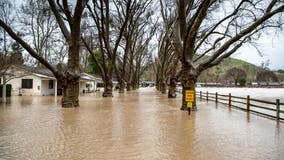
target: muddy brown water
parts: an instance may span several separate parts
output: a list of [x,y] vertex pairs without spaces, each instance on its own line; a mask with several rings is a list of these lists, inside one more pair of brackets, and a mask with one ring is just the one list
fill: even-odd
[[80,108],[64,109],[60,107],[60,97],[56,98],[47,96],[34,96],[12,97],[7,105],[0,104],[0,159],[9,160],[24,160],[28,159],[43,160],[85,160],[104,159],[109,160],[114,159],[131,160],[135,159],[142,160],[179,160],[235,160],[268,159],[279,160],[284,158],[284,124],[262,117],[234,109],[230,110],[221,104],[198,102],[199,109],[190,116],[179,110],[180,104],[180,96],[176,99],[168,99],[151,88],[147,88],[134,92],[122,94],[115,93],[114,98],[102,98],[100,93],[93,95],[85,95],[80,97]]

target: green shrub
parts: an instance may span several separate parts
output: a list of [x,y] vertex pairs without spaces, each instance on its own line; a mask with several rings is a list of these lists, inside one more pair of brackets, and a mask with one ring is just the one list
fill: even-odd
[[241,86],[245,86],[246,84],[246,79],[242,78],[239,80],[240,87]]

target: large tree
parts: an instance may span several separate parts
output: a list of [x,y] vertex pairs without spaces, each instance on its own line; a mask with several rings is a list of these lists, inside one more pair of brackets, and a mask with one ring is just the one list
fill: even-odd
[[[60,33],[60,30],[58,26],[55,18],[49,5],[47,0],[28,0],[23,4],[21,5],[19,13],[21,13],[19,16],[19,20],[22,27],[21,28],[25,39],[30,41],[33,48],[37,53],[39,55],[43,57],[50,62],[53,62],[54,58],[54,52],[60,50],[62,45],[58,45],[58,43],[62,37]],[[42,67],[42,64],[38,61],[36,61],[37,67]],[[58,59],[56,59],[55,63],[58,63]]]
[[[147,0],[143,1],[136,1],[133,5],[132,10],[129,14],[129,20],[124,30],[121,45],[122,50],[120,54],[118,54],[119,60],[116,66],[116,74],[118,79],[119,85],[119,93],[123,93],[125,89],[125,83],[127,83],[128,89],[135,88],[134,84],[138,83],[134,81],[139,81],[140,72],[143,67],[141,67],[141,62],[143,55],[148,54],[144,51],[146,51],[149,44],[149,40],[151,39],[155,32],[155,24],[153,24],[152,19],[153,14],[151,6],[153,0]],[[125,14],[119,14],[120,19],[124,19]],[[135,68],[137,71],[135,72]],[[140,55],[140,60],[139,58]]]
[[[284,5],[282,0],[197,0],[188,1],[184,0],[177,0],[175,3],[176,9],[174,10],[170,9],[169,1],[164,2],[160,0],[161,4],[162,14],[166,28],[169,31],[166,33],[173,33],[173,35],[168,34],[174,48],[175,53],[179,59],[182,65],[181,76],[181,82],[183,90],[182,106],[181,107],[182,110],[187,110],[187,103],[185,100],[185,94],[186,90],[195,90],[195,84],[199,75],[205,70],[220,63],[223,59],[228,57],[237,51],[243,44],[255,41],[264,30],[282,27],[282,14],[284,11]],[[174,19],[173,24],[169,25],[172,19]],[[195,102],[192,107],[196,108]]]
[[171,67],[170,67],[175,57],[174,54],[173,49],[171,45],[170,40],[163,30],[160,32],[158,47],[158,54],[155,62],[156,66],[156,88],[163,94],[165,94],[167,89],[167,80],[170,75],[171,71]]
[[129,63],[127,71],[127,79],[126,77],[127,85],[127,90],[138,89],[139,87],[140,78],[143,73],[146,69],[149,64],[152,50],[150,46],[149,45],[150,41],[152,38],[156,29],[155,23],[152,27],[148,26],[149,30],[145,30],[137,36],[132,47],[129,57]]
[[97,32],[100,52],[98,52],[103,61],[99,62],[93,51],[94,50],[91,46],[91,44],[88,44],[84,38],[83,41],[86,47],[90,53],[93,60],[98,65],[101,76],[104,82],[104,88],[103,97],[113,97],[112,91],[113,85],[112,80],[115,69],[118,51],[120,43],[122,39],[123,34],[129,20],[130,13],[133,9],[135,2],[131,0],[104,0],[97,1],[93,0],[92,3],[88,4],[87,7],[92,19],[95,24],[95,29]]
[[57,80],[62,82],[63,90],[62,103],[62,107],[75,107],[79,106],[79,98],[78,100],[79,92],[79,80],[80,76],[79,63],[79,57],[80,59],[79,53],[81,41],[80,30],[81,26],[80,25],[83,12],[88,0],[78,0],[73,7],[67,0],[57,1],[57,3],[53,0],[48,0],[51,9],[62,32],[68,43],[69,48],[68,51],[68,59],[67,70],[63,71],[56,68],[41,55],[36,52],[30,45],[14,32],[12,28],[1,19],[0,20],[0,25],[9,35],[26,49],[30,55],[36,59],[52,72],[56,76]]

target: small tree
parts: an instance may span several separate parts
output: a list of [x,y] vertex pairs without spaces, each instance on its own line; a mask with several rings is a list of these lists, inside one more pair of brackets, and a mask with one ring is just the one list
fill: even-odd
[[241,79],[243,80],[241,81],[246,80],[247,75],[245,71],[242,69],[234,67],[234,68],[229,69],[225,74],[225,79],[229,80],[233,80],[236,87],[238,83],[238,81],[239,83]]
[[242,78],[239,80],[240,87],[241,85],[242,87],[245,86],[246,82],[246,79]]
[[259,72],[258,72],[256,76],[256,81],[261,82],[267,82],[265,83],[274,82],[278,82],[278,78],[276,74],[273,72],[268,70],[264,70]]
[[[1,29],[0,32],[1,37],[0,38],[0,76],[2,79],[3,88],[2,89],[2,102],[6,103],[6,88],[7,76],[12,76],[8,73],[7,72],[8,70],[13,63],[16,62],[14,58],[17,58],[14,56],[18,54],[11,54],[11,52],[9,51],[11,47],[11,42],[5,30]],[[0,20],[7,24],[12,25],[13,20],[12,13],[13,5],[10,1],[6,0],[2,0],[1,2],[0,0]]]

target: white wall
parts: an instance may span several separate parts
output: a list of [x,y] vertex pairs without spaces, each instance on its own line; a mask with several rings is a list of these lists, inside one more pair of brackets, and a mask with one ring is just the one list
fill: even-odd
[[[19,89],[22,95],[41,95],[41,79],[38,77],[33,75],[30,75],[26,76],[18,78],[12,79],[7,83],[12,85],[12,95],[19,95]],[[20,89],[22,86],[22,79],[33,79],[33,88],[31,89]]]
[[41,80],[41,95],[54,95],[54,91],[55,87],[54,88],[55,80],[53,80],[53,88],[51,89],[49,89],[49,80]]
[[86,86],[86,82],[80,81],[79,84],[79,92],[82,93],[83,93],[83,90],[87,91]]
[[93,92],[95,89],[95,82],[91,81],[90,82],[84,81],[80,81],[80,86],[79,84],[80,88],[79,89],[80,93],[84,93],[83,92],[84,89],[86,94],[88,92],[88,88],[86,86],[87,84],[91,84],[90,91],[91,92]]

